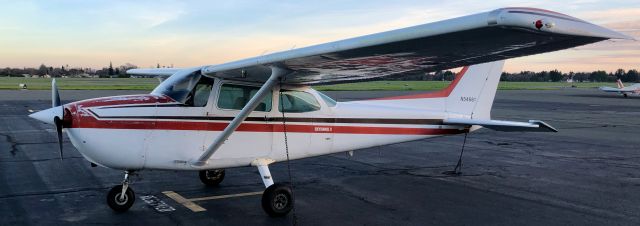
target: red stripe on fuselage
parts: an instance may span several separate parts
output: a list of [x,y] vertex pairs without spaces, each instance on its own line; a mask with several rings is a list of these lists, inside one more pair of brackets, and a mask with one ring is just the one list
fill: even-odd
[[[110,106],[138,104],[169,103],[175,101],[170,98],[165,96],[147,95],[132,95],[130,96],[121,96],[100,98],[81,101],[70,104],[68,107],[74,116],[71,128],[121,129],[162,130],[181,130],[204,131],[223,131],[229,123],[228,122],[186,121],[181,120],[177,121],[159,120],[98,120],[85,108],[89,107]],[[401,135],[438,135],[457,134],[466,132],[468,130],[452,129],[418,128],[396,127],[362,126],[355,125],[351,126],[320,125],[304,124],[286,124],[286,130],[287,132],[306,133],[325,133],[348,134],[378,134]],[[281,124],[255,123],[245,123],[241,124],[236,131],[241,132],[281,132],[285,131],[285,127]],[[450,85],[452,90],[459,79],[458,78]],[[462,75],[466,70],[466,66],[461,72]],[[447,94],[451,92],[450,89]]]
[[[92,117],[84,117],[79,123],[73,124],[72,128],[87,128],[110,129],[132,129],[155,130],[183,130],[206,131],[223,131],[229,123],[223,122],[214,122],[172,121],[145,121],[123,120],[97,120]],[[436,135],[457,134],[465,132],[467,130],[453,129],[419,128],[393,127],[359,126],[347,126],[286,124],[286,132],[307,133],[325,133],[348,134],[378,134],[401,135]],[[238,127],[236,131],[241,132],[285,132],[285,126],[281,124],[253,123],[243,123]]]

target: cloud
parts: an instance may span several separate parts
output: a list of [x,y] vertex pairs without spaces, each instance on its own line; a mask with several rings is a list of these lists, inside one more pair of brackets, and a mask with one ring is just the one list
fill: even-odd
[[[2,3],[4,11],[0,16],[0,66],[36,66],[43,62],[77,64],[95,67],[100,67],[113,60],[115,64],[129,62],[144,66],[173,63],[180,66],[189,66],[221,63],[253,56],[353,37],[421,24],[509,6],[540,7],[575,16],[640,38],[640,9],[634,1],[616,0],[574,0],[564,1],[500,0],[480,2],[476,0],[444,1],[424,0],[390,2],[385,0],[369,0],[367,4],[336,0],[312,1],[308,2],[255,0],[249,1],[181,1],[175,0],[101,1],[59,0],[54,2],[44,1],[7,1]],[[578,65],[600,67],[611,60],[598,60],[598,57],[615,59],[627,66],[639,59],[632,51],[640,52],[637,42],[609,41],[560,52],[516,59],[510,65],[525,68],[536,68],[548,70],[558,66],[569,68]]]

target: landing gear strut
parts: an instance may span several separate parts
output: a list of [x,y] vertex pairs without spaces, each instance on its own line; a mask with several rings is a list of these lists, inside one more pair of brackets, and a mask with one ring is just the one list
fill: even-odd
[[133,204],[135,200],[135,194],[133,190],[129,186],[129,171],[125,171],[124,181],[123,179],[122,185],[118,185],[112,188],[109,192],[107,196],[107,203],[114,211],[119,212],[124,212],[128,210]]
[[225,176],[225,170],[223,169],[215,169],[213,170],[205,170],[199,171],[199,177],[202,183],[208,186],[216,186],[222,182]]
[[291,188],[288,184],[280,183],[274,183],[272,178],[268,167],[268,163],[261,161],[256,164],[260,173],[261,177],[266,188],[262,196],[262,205],[263,209],[269,216],[276,217],[281,217],[286,215],[293,209],[294,203],[294,198],[293,193]]

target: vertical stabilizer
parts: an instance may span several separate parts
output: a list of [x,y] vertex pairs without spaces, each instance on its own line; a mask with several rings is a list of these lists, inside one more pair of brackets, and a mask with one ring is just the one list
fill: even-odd
[[474,119],[490,119],[490,113],[493,102],[504,64],[504,60],[474,65],[467,67],[465,73],[461,73],[462,78],[458,82],[455,87],[445,101],[445,111],[452,117],[470,117]]
[[621,89],[625,87],[623,83],[622,83],[620,79],[617,79],[616,82],[618,89]]

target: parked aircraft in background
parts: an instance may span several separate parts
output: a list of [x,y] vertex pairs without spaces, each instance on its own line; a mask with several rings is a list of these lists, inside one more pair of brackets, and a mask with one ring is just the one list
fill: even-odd
[[609,92],[618,93],[622,95],[626,98],[629,95],[640,95],[640,83],[637,83],[630,86],[625,87],[621,80],[617,78],[616,85],[617,83],[617,88],[602,86],[604,87],[599,87],[599,89],[605,92]]
[[[250,166],[257,167],[266,188],[262,197],[262,207],[270,216],[284,216],[292,209],[294,201],[289,185],[275,182],[269,170],[269,164],[279,162],[446,135],[467,133],[483,127],[501,131],[556,131],[542,121],[519,122],[492,120],[490,112],[505,59],[560,50],[610,39],[632,39],[627,36],[567,15],[545,10],[528,8],[502,8],[487,12],[292,50],[216,65],[179,69],[135,69],[127,72],[136,75],[170,76],[149,94],[99,98],[61,104],[55,82],[52,86],[52,108],[35,113],[31,117],[56,126],[60,142],[63,128],[73,145],[90,163],[125,171],[123,183],[112,188],[107,197],[107,204],[116,211],[128,211],[136,198],[129,184],[129,174],[147,169],[199,171],[202,182],[208,185],[216,185],[224,179],[224,168]],[[353,102],[336,102],[308,85],[354,82],[416,72],[429,72],[465,66],[448,88],[437,92]]]

